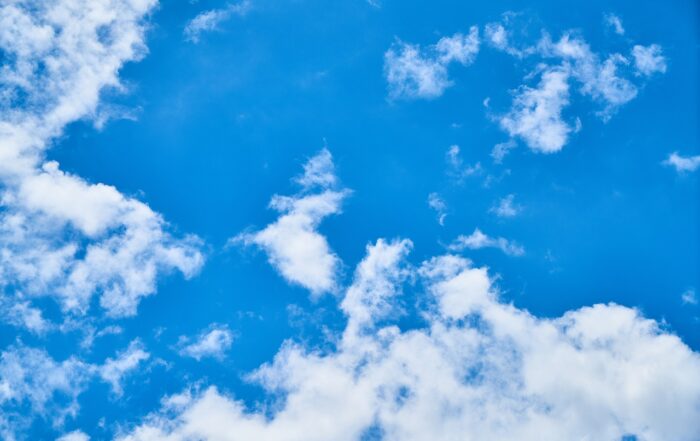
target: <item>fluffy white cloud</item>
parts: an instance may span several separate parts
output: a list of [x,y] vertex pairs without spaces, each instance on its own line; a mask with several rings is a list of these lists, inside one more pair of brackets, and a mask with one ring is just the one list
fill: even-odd
[[251,4],[249,0],[243,0],[242,2],[229,4],[223,8],[205,11],[199,14],[187,23],[184,30],[184,35],[186,40],[194,43],[198,43],[202,33],[217,30],[220,24],[229,19],[235,15],[243,16],[250,10]]
[[505,197],[499,200],[498,204],[494,205],[489,211],[495,214],[496,216],[504,218],[508,218],[517,216],[521,211],[522,207],[514,203],[514,194],[510,194]]
[[[119,437],[119,441],[251,440],[357,441],[377,437],[389,441],[507,439],[532,440],[592,439],[614,441],[633,436],[642,441],[692,441],[700,432],[700,356],[636,310],[612,304],[580,308],[553,319],[541,319],[498,299],[498,291],[485,268],[474,268],[468,260],[450,255],[433,258],[414,270],[403,261],[410,244],[405,241],[379,241],[369,248],[341,305],[349,323],[333,351],[313,351],[288,341],[272,362],[262,367],[252,376],[280,401],[267,410],[255,410],[212,387],[202,392],[189,392],[166,399],[162,411],[152,414],[140,425]],[[425,326],[404,330],[383,321],[398,301],[404,280],[417,276],[426,288]]]
[[525,252],[524,248],[518,244],[501,237],[494,238],[485,234],[476,228],[473,233],[468,236],[462,235],[458,236],[453,243],[449,245],[449,249],[453,251],[461,251],[467,249],[475,250],[485,248],[496,248],[508,255],[519,256],[523,255]]
[[347,315],[348,321],[344,336],[344,343],[355,344],[365,330],[373,329],[377,321],[389,316],[395,307],[394,297],[400,293],[399,289],[400,283],[411,273],[403,264],[406,256],[412,248],[412,243],[408,240],[401,240],[387,241],[380,239],[373,245],[367,245],[367,255],[356,269],[353,283],[348,289],[340,305],[341,310]]
[[233,334],[226,326],[218,325],[212,325],[209,329],[204,331],[197,336],[196,340],[190,343],[190,339],[186,337],[181,337],[179,341],[181,348],[179,352],[181,355],[194,358],[199,361],[203,358],[210,357],[220,359],[224,357],[225,352],[229,350],[233,342]]
[[635,45],[632,49],[632,54],[634,58],[635,66],[638,72],[646,76],[649,76],[655,73],[665,73],[667,69],[666,60],[662,53],[662,48],[656,44],[652,44],[648,46]]
[[387,51],[384,58],[384,71],[389,87],[389,95],[393,98],[435,98],[441,96],[448,87],[452,84],[447,75],[447,68],[450,63],[456,61],[465,66],[473,62],[479,50],[479,38],[477,26],[471,26],[469,34],[465,35],[457,33],[449,37],[444,37],[426,50],[421,50],[420,46],[399,42]]
[[338,189],[331,154],[326,148],[309,160],[304,167],[304,174],[295,180],[302,185],[302,191],[294,196],[273,196],[269,206],[282,214],[277,220],[260,231],[240,234],[230,242],[258,246],[267,253],[269,262],[287,281],[308,288],[314,296],[335,291],[337,287],[336,281],[340,260],[332,251],[325,237],[317,231],[320,222],[327,216],[340,213],[342,202],[349,193],[348,189]]
[[681,155],[676,152],[672,152],[667,159],[662,162],[662,164],[672,167],[679,173],[692,172],[696,170],[700,167],[700,155],[686,157]]
[[133,340],[125,350],[119,353],[113,358],[108,358],[103,365],[99,367],[98,372],[102,380],[110,384],[113,393],[118,396],[121,396],[123,392],[122,379],[131,372],[138,368],[141,363],[149,359],[150,355],[139,340]]
[[623,26],[622,21],[619,17],[614,14],[604,14],[604,20],[607,25],[612,28],[614,32],[618,35],[624,35],[625,31]]
[[447,204],[438,194],[433,192],[429,194],[428,199],[428,206],[436,212],[437,216],[438,223],[442,226],[444,225],[444,222],[447,215]]
[[[47,295],[56,297],[65,313],[81,315],[88,311],[92,297],[99,294],[101,306],[112,316],[134,315],[140,299],[155,292],[158,274],[178,270],[188,277],[196,274],[203,261],[198,240],[193,237],[178,239],[170,235],[167,223],[145,204],[123,195],[112,186],[90,183],[77,176],[62,172],[56,162],[45,160],[45,151],[68,123],[83,118],[100,118],[99,96],[104,89],[123,89],[117,76],[124,63],[142,58],[146,51],[144,43],[145,19],[156,4],[156,0],[80,0],[38,1],[20,0],[0,5],[0,48],[3,64],[0,74],[0,146],[0,181],[2,185],[0,223],[0,288],[19,299]],[[28,320],[28,326],[37,326],[37,320]]]
[[542,73],[541,81],[536,89],[524,86],[516,91],[512,106],[509,112],[500,118],[499,123],[502,128],[508,132],[511,137],[521,137],[531,149],[543,153],[552,153],[561,150],[566,143],[573,128],[562,119],[562,111],[569,103],[569,74],[566,69],[556,68],[551,68]]

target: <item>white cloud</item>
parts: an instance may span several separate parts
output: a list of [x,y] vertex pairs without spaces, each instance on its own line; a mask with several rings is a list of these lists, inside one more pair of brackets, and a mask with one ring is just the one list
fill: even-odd
[[85,388],[91,374],[91,366],[71,357],[61,362],[56,362],[45,350],[30,348],[20,344],[10,346],[4,350],[0,356],[0,417],[0,435],[5,439],[14,440],[16,434],[20,433],[30,425],[33,418],[36,414],[56,426],[61,426],[67,417],[74,417],[78,410],[77,398]]
[[495,164],[502,164],[503,160],[508,153],[518,145],[511,139],[505,142],[496,144],[493,148],[491,152],[491,156]]
[[138,368],[141,363],[149,359],[150,355],[139,340],[134,340],[129,344],[128,348],[121,352],[114,358],[108,358],[99,369],[99,376],[106,382],[110,384],[113,393],[120,397],[123,393],[122,379],[128,374]]
[[618,35],[624,35],[625,31],[623,26],[622,21],[619,17],[613,14],[604,14],[604,20],[607,25],[612,28],[614,32]]
[[212,325],[209,329],[204,331],[198,335],[195,341],[190,343],[190,339],[186,337],[181,337],[179,343],[182,348],[178,351],[181,355],[194,358],[198,361],[209,356],[218,359],[222,359],[230,348],[233,342],[233,334],[226,326],[218,325]]
[[56,439],[56,441],[89,441],[90,437],[80,430],[76,430],[71,432],[67,433]]
[[593,52],[584,40],[569,33],[565,33],[556,43],[552,42],[548,34],[545,34],[538,44],[539,51],[543,56],[560,58],[564,63],[561,68],[569,72],[569,74],[581,84],[580,92],[602,103],[605,107],[597,114],[604,120],[609,119],[619,107],[633,99],[637,96],[637,87],[627,79],[617,75],[617,65],[628,65],[629,61],[620,54],[612,54],[608,56],[601,63],[599,54]]
[[310,290],[313,296],[335,291],[337,287],[336,281],[340,260],[332,251],[325,237],[317,231],[318,225],[327,216],[340,213],[342,202],[349,193],[348,189],[337,189],[332,159],[330,153],[325,149],[309,160],[304,168],[304,174],[295,180],[304,187],[301,192],[293,196],[274,195],[269,206],[282,214],[277,220],[260,231],[241,234],[230,240],[234,243],[259,246],[267,253],[269,262],[288,282],[300,285]]
[[684,304],[694,305],[698,305],[698,300],[694,289],[688,289],[681,295],[681,299]]
[[482,168],[479,162],[473,165],[465,165],[460,155],[460,147],[457,145],[451,145],[446,152],[446,161],[448,165],[448,175],[457,182],[461,182],[467,177],[475,175],[481,172]]
[[479,41],[478,28],[475,26],[471,26],[469,34],[465,35],[457,33],[452,36],[442,38],[435,44],[435,50],[441,63],[446,65],[454,61],[456,61],[465,66],[473,63],[479,51],[480,39]]
[[499,217],[505,218],[509,218],[517,216],[523,208],[513,203],[515,195],[510,194],[499,200],[498,204],[493,206],[489,211],[495,214]]
[[646,76],[649,76],[655,73],[665,73],[667,69],[666,60],[662,53],[662,48],[657,44],[652,44],[648,46],[635,45],[632,49],[632,53],[634,60],[635,66],[639,73]]
[[[691,440],[698,435],[700,416],[700,356],[636,310],[612,304],[600,304],[567,312],[559,318],[543,319],[501,301],[486,268],[474,268],[467,259],[449,255],[431,259],[413,271],[403,261],[409,245],[404,241],[377,241],[360,264],[342,307],[349,323],[333,351],[317,352],[287,341],[272,362],[263,366],[252,377],[280,401],[262,411],[252,408],[212,387],[202,392],[189,391],[165,400],[163,408],[120,437],[120,441],[248,440],[271,441],[358,441],[379,433],[387,441],[479,439],[558,440],[588,439],[618,441],[628,435],[644,441]],[[428,307],[421,311],[426,326],[402,330],[390,323],[381,323],[397,302],[403,281],[412,275],[419,278],[426,291]]]
[[499,123],[501,127],[509,133],[511,137],[521,137],[532,150],[544,153],[552,153],[561,150],[568,140],[569,133],[573,130],[562,118],[562,111],[569,103],[569,74],[565,69],[557,68],[550,68],[542,73],[541,81],[536,89],[524,86],[516,91],[512,106],[509,112],[500,118]]
[[696,170],[700,167],[700,155],[686,157],[682,156],[676,152],[672,152],[667,159],[662,162],[663,165],[669,166],[674,168],[676,172],[681,173],[692,172]]
[[32,306],[29,301],[14,300],[16,301],[6,301],[7,305],[0,306],[3,310],[2,312],[6,320],[11,324],[27,330],[35,334],[40,335],[44,334],[54,327],[52,324],[44,318],[41,310]]
[[508,255],[519,256],[523,255],[525,251],[523,247],[502,237],[493,238],[485,234],[476,228],[472,234],[468,236],[460,235],[453,243],[449,245],[449,249],[453,251],[461,251],[465,249],[475,250],[485,248],[496,248]]
[[250,10],[251,4],[249,0],[244,0],[239,3],[232,3],[223,8],[210,10],[201,13],[188,22],[184,30],[184,35],[186,40],[194,43],[198,43],[202,33],[217,30],[220,24],[228,20],[235,15],[243,16]]
[[400,292],[399,284],[410,275],[410,270],[404,266],[404,259],[413,246],[410,240],[401,240],[387,241],[380,239],[374,244],[366,247],[366,256],[357,267],[352,285],[348,288],[340,307],[348,317],[348,321],[344,336],[344,342],[354,344],[365,330],[374,328],[377,321],[389,317],[396,306],[394,299]]
[[67,124],[82,118],[100,118],[99,96],[104,89],[123,90],[118,74],[124,64],[141,58],[145,54],[144,35],[147,16],[156,4],[156,0],[98,0],[85,3],[74,0],[56,1],[18,1],[0,5],[0,49],[5,55],[0,73],[0,85],[7,100],[0,100],[0,180],[2,184],[0,226],[0,285],[7,293],[18,297],[53,296],[58,300],[64,312],[79,315],[87,313],[93,296],[99,293],[101,306],[112,316],[134,315],[141,297],[155,293],[158,274],[178,270],[188,277],[195,274],[203,263],[199,241],[193,237],[178,239],[170,235],[168,224],[145,204],[123,195],[112,186],[91,183],[59,169],[58,163],[45,160],[45,152]]
[[447,205],[443,199],[436,193],[429,193],[428,200],[428,206],[436,212],[437,216],[438,223],[442,226],[444,225],[444,222],[447,215]]
[[419,46],[401,42],[397,43],[384,54],[384,68],[385,76],[389,86],[389,95],[393,98],[424,98],[429,99],[441,96],[448,87],[452,84],[447,75],[447,66],[454,61],[466,66],[473,62],[479,50],[479,43],[478,28],[472,25],[469,34],[465,35],[457,33],[449,37],[444,37],[424,51]]

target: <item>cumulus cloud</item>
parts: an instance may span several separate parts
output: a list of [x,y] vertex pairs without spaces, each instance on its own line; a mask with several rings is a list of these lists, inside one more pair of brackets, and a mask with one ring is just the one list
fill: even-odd
[[487,235],[477,228],[476,228],[473,233],[467,236],[463,235],[458,236],[449,246],[448,248],[453,251],[461,251],[466,249],[475,250],[485,248],[496,248],[508,255],[517,256],[522,256],[525,252],[523,247],[502,237],[498,237],[494,238]]
[[233,334],[226,326],[220,325],[212,325],[209,329],[204,331],[198,335],[194,342],[190,342],[190,338],[186,337],[181,337],[179,343],[180,348],[179,352],[181,355],[194,358],[199,362],[202,358],[211,357],[218,359],[222,359],[230,348],[233,342]]
[[447,204],[438,194],[433,192],[429,194],[428,199],[428,203],[429,207],[435,211],[437,216],[438,223],[442,226],[444,225],[444,222],[447,215]]
[[692,156],[683,156],[676,152],[672,152],[666,160],[663,161],[662,164],[667,166],[672,167],[679,173],[685,173],[692,172],[696,170],[700,167],[700,155]]
[[241,16],[247,14],[252,4],[247,0],[243,0],[242,2],[229,4],[223,8],[210,10],[202,12],[189,21],[185,27],[184,32],[185,39],[193,43],[198,43],[200,39],[201,34],[205,32],[210,32],[218,29],[219,25],[236,15]]
[[[469,260],[451,254],[433,258],[414,268],[405,262],[410,242],[381,240],[369,247],[340,306],[348,321],[333,350],[317,351],[292,342],[285,343],[272,362],[261,367],[251,376],[279,401],[269,409],[257,410],[213,387],[201,391],[193,390],[165,399],[163,408],[117,439],[121,441],[250,440],[358,441],[364,439],[404,440],[505,439],[534,440],[590,439],[613,441],[633,437],[644,441],[693,440],[700,432],[700,356],[654,322],[641,316],[638,311],[614,304],[601,304],[570,311],[558,318],[542,319],[499,299],[499,292],[486,268],[474,267]],[[419,278],[425,294],[424,326],[401,329],[388,320],[409,278]]]
[[561,150],[568,140],[569,135],[573,129],[562,117],[562,111],[569,103],[569,74],[566,70],[559,68],[551,68],[544,72],[537,88],[523,86],[515,92],[513,103],[509,112],[500,118],[499,124],[511,137],[521,137],[531,149],[543,153],[552,153]]
[[489,211],[493,213],[497,216],[503,218],[509,218],[517,216],[521,212],[522,208],[518,205],[514,203],[514,194],[510,194],[500,199],[497,204],[492,207]]
[[230,243],[239,243],[258,246],[267,253],[270,264],[289,282],[309,289],[314,297],[337,289],[337,274],[341,261],[332,251],[325,237],[316,230],[326,216],[340,213],[343,201],[349,193],[349,189],[338,189],[331,153],[324,149],[304,165],[304,173],[295,180],[302,186],[302,191],[292,196],[274,195],[269,206],[281,213],[277,220],[260,231],[241,234],[232,239]]
[[657,44],[652,44],[648,46],[635,45],[632,49],[632,53],[637,71],[642,75],[649,76],[655,73],[665,73],[667,69],[666,60],[662,53],[662,48]]
[[123,390],[122,381],[124,377],[139,367],[142,362],[149,359],[150,355],[139,340],[133,340],[125,350],[119,353],[113,358],[108,358],[98,370],[100,378],[111,386],[113,393],[118,396],[123,395]]
[[612,28],[614,32],[618,35],[624,35],[625,31],[623,26],[622,21],[619,17],[614,14],[604,14],[604,21],[606,25]]
[[[135,315],[140,299],[155,292],[159,274],[176,270],[189,277],[198,272],[203,260],[198,239],[194,237],[176,238],[170,234],[168,224],[145,204],[122,194],[112,186],[88,182],[78,176],[61,171],[57,162],[45,160],[45,152],[67,124],[82,118],[99,118],[100,111],[99,95],[104,89],[122,90],[118,72],[126,62],[140,59],[145,53],[144,36],[146,18],[155,5],[155,0],[39,1],[21,1],[0,5],[0,50],[2,54],[0,116],[0,181],[2,185],[0,196],[0,285],[9,295],[18,297],[47,296],[55,297],[64,312],[76,315],[87,314],[93,296],[100,295],[100,304],[110,316]],[[27,326],[38,326],[35,313]]]
[[450,64],[455,61],[465,66],[473,62],[479,50],[479,42],[478,27],[472,26],[468,35],[457,33],[449,37],[444,37],[426,50],[422,50],[420,46],[406,43],[398,42],[384,54],[384,72],[389,88],[389,97],[406,99],[421,98],[429,99],[441,96],[452,83],[448,78],[447,69]]

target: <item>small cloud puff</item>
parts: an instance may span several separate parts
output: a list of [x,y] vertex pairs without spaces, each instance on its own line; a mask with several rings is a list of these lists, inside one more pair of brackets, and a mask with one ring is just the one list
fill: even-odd
[[332,251],[325,237],[317,231],[318,224],[327,216],[340,213],[342,201],[347,197],[350,191],[346,189],[338,189],[331,153],[324,149],[305,164],[303,175],[295,179],[302,187],[302,191],[292,196],[273,195],[270,207],[280,212],[280,217],[259,232],[243,233],[229,240],[231,244],[255,245],[267,253],[269,263],[290,283],[299,285],[310,290],[314,297],[337,290],[337,274],[341,263],[339,258]]
[[447,66],[455,61],[465,66],[471,64],[478,53],[480,40],[477,27],[473,25],[467,35],[457,33],[449,37],[444,37],[425,51],[418,46],[401,42],[397,43],[385,53],[384,62],[384,68],[385,76],[389,86],[389,94],[391,98],[402,98],[406,99],[419,98],[431,99],[441,96],[448,87],[452,84],[447,75]]
[[179,345],[181,348],[178,352],[184,356],[191,357],[199,361],[203,358],[210,357],[220,360],[224,358],[225,354],[230,348],[233,342],[233,333],[224,325],[213,324],[206,330],[200,333],[194,341],[190,343],[190,338],[184,336],[180,337]]
[[522,256],[525,252],[524,248],[520,245],[510,241],[502,237],[493,238],[485,234],[480,230],[477,227],[472,234],[468,236],[462,235],[458,236],[448,247],[449,250],[454,251],[460,251],[467,249],[475,250],[485,248],[496,248],[508,255],[515,256]]
[[671,167],[675,169],[679,173],[684,173],[693,172],[700,167],[700,155],[692,156],[682,156],[676,152],[672,152],[667,159],[662,162],[663,165]]

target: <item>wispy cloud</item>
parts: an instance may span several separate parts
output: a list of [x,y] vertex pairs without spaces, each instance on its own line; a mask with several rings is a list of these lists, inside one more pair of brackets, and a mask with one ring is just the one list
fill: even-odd
[[509,194],[498,201],[498,203],[492,207],[489,211],[499,217],[504,218],[511,218],[516,216],[522,211],[522,207],[514,203],[515,195]]
[[124,377],[138,368],[140,364],[150,358],[150,354],[146,351],[144,346],[140,340],[134,340],[129,344],[128,348],[121,352],[114,358],[108,358],[98,370],[100,377],[106,382],[110,384],[113,393],[118,396],[123,395],[123,387],[122,382]]
[[447,248],[452,251],[462,251],[466,249],[476,250],[484,248],[495,248],[500,250],[507,255],[516,256],[523,256],[526,250],[519,244],[510,241],[502,237],[493,238],[485,234],[480,230],[476,228],[473,233],[467,236],[463,235],[458,236]]
[[699,304],[698,303],[698,299],[697,297],[694,289],[688,289],[681,295],[681,299],[684,304],[695,305]]
[[441,96],[448,87],[452,84],[447,75],[447,67],[454,61],[466,66],[473,62],[479,50],[478,27],[472,27],[467,35],[458,33],[448,37],[444,37],[426,50],[421,50],[421,46],[398,42],[384,54],[384,70],[389,89],[390,98],[402,98],[406,99],[417,98],[435,98]]
[[185,27],[183,32],[186,40],[193,43],[198,43],[202,33],[209,32],[217,30],[222,23],[234,16],[243,16],[247,14],[251,8],[251,1],[244,0],[238,3],[233,3],[229,4],[223,8],[210,10],[202,12],[189,21]]
[[436,213],[439,225],[444,226],[445,219],[447,215],[447,204],[438,194],[433,192],[429,194],[428,199],[428,203],[429,207],[433,209]]
[[607,13],[609,14],[604,14],[603,18],[606,25],[612,28],[614,32],[618,35],[625,35],[625,30],[623,26],[622,21],[619,17],[611,13]]

